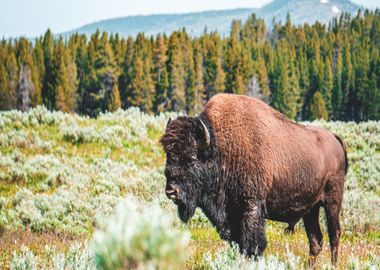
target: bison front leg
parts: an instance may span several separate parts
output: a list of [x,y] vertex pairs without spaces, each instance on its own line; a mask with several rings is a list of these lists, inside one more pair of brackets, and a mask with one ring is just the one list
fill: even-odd
[[254,203],[249,201],[248,206],[243,214],[242,218],[241,227],[241,238],[239,243],[240,251],[244,254],[248,256],[260,256],[265,249],[267,245],[267,241],[265,235],[265,220],[261,211],[261,207]]

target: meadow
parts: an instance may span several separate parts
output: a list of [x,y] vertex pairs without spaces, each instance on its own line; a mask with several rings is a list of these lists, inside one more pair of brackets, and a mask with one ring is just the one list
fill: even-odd
[[[198,211],[189,224],[181,224],[177,216],[175,205],[166,199],[164,170],[165,156],[158,142],[169,117],[176,117],[175,113],[166,113],[155,116],[145,114],[134,108],[99,115],[96,119],[58,112],[50,112],[41,106],[26,112],[14,111],[0,112],[0,269],[220,269],[307,269],[308,253],[308,242],[301,222],[297,224],[294,234],[284,234],[287,224],[267,222],[268,247],[263,257],[256,261],[240,257],[236,247],[224,243],[202,213]],[[335,132],[342,137],[347,146],[350,165],[345,185],[343,209],[341,217],[342,232],[338,269],[380,269],[380,122],[353,123],[316,121],[307,124],[319,126]],[[321,219],[324,237],[324,247],[316,263],[316,268],[331,269],[330,256],[324,216]]]

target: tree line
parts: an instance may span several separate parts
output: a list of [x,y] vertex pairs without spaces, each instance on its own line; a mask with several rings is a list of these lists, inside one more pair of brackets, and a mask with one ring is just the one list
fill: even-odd
[[2,39],[0,46],[0,110],[20,109],[24,111],[41,104],[52,110],[59,110],[95,116],[102,112],[135,106],[148,113],[158,113],[164,111],[179,111],[190,114],[197,114],[212,96],[218,93],[233,93],[258,97],[293,119],[300,120],[324,119],[361,121],[371,119],[380,120],[380,9],[375,11],[360,11],[354,16],[343,14],[326,25],[317,22],[311,25],[294,26],[289,16],[284,24],[274,21],[270,31],[262,20],[252,14],[246,22],[233,21],[229,36],[222,38],[218,33],[205,31],[202,36],[192,37],[183,29],[167,35],[163,34],[148,37],[141,33],[134,37],[122,38],[118,35],[97,32],[88,37],[75,33],[66,38],[55,38],[49,29],[44,36],[31,41],[23,37],[12,40]]

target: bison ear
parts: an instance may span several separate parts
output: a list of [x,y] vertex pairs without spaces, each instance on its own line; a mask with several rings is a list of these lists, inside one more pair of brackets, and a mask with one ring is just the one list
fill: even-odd
[[198,125],[199,129],[198,140],[198,147],[200,150],[204,150],[207,149],[210,144],[210,134],[208,129],[201,119],[197,118]]

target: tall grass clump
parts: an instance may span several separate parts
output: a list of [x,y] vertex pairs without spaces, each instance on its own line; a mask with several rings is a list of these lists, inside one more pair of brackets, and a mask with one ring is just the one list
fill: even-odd
[[97,268],[106,270],[117,269],[182,269],[189,253],[188,247],[189,239],[189,233],[173,229],[171,217],[167,214],[156,204],[145,203],[140,205],[134,200],[130,198],[117,207],[116,214],[108,219],[103,229],[95,233],[92,243],[92,247]]

